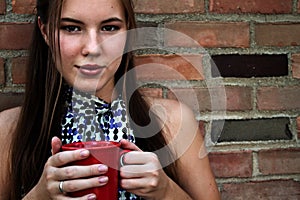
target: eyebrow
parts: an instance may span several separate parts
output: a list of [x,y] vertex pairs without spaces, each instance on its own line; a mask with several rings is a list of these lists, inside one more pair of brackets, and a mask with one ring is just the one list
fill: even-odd
[[59,21],[64,22],[70,22],[79,24],[83,24],[83,22],[82,22],[79,20],[78,20],[71,18],[65,17],[67,18],[61,18],[61,20]]
[[[63,18],[61,18],[61,22],[70,22],[80,24],[84,24],[82,21],[75,19],[67,17]],[[113,22],[122,22],[123,24],[123,20],[119,18],[115,17],[113,17],[108,19],[107,19],[101,22],[101,24],[103,24]]]
[[110,18],[103,21],[101,22],[104,23],[117,22],[123,22],[123,20],[119,18],[115,17],[111,18]]

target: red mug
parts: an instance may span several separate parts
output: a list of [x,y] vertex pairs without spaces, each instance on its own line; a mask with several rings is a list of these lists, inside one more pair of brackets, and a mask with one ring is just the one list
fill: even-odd
[[121,144],[117,142],[99,141],[89,141],[87,142],[78,142],[67,144],[62,146],[62,151],[66,151],[82,149],[86,149],[90,151],[90,155],[87,159],[76,161],[69,164],[72,165],[84,165],[103,164],[108,166],[108,172],[105,174],[109,179],[108,183],[104,186],[84,190],[70,193],[69,195],[72,197],[77,197],[82,196],[93,193],[97,196],[97,200],[100,197],[104,200],[118,199],[119,174],[118,172],[120,165],[122,162],[122,155],[123,155],[131,150],[121,149]]

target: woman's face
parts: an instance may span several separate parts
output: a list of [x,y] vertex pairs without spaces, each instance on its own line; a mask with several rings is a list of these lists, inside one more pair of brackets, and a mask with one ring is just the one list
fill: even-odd
[[126,21],[123,8],[119,0],[90,0],[86,1],[80,0],[65,0],[62,7],[60,33],[60,40],[61,62],[57,67],[60,72],[69,84],[80,90],[94,93],[99,97],[109,101],[111,97],[114,86],[114,75],[120,64],[126,41]]

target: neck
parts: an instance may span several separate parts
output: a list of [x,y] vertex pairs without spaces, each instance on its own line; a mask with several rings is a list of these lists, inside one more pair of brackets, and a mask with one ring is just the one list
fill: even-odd
[[95,96],[96,96],[101,99],[105,101],[106,102],[110,103],[118,97],[118,95],[116,91],[114,90],[110,93],[103,93],[105,94],[98,92],[96,92]]

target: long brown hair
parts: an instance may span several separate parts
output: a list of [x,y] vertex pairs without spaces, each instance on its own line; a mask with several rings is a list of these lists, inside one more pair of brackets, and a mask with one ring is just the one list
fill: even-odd
[[[54,33],[59,27],[63,1],[59,0],[37,0],[37,13],[33,32],[33,36],[27,69],[27,78],[24,101],[17,128],[13,138],[11,152],[11,170],[10,177],[11,183],[10,200],[21,199],[22,194],[27,194],[38,182],[44,169],[44,165],[51,154],[51,138],[55,136],[60,137],[61,121],[64,110],[64,93],[66,89],[63,79],[55,67],[57,62],[52,55],[57,45],[54,38],[59,36]],[[153,129],[149,128],[147,132],[142,133],[146,135],[142,138],[136,138],[136,143],[143,151],[154,151],[167,145],[162,131],[147,139],[147,135],[152,135],[152,130],[157,130],[159,126],[158,120],[154,122],[149,118],[150,107],[137,89],[133,94],[123,89],[129,87],[136,88],[136,82],[134,73],[125,73],[134,67],[132,51],[124,54],[120,66],[115,75],[116,82],[123,78],[127,87],[117,88],[128,100],[127,104],[132,121],[132,127],[135,132],[139,133],[139,127],[147,126],[150,122]],[[125,13],[128,29],[135,29],[136,26],[132,2],[131,0],[121,0]],[[47,24],[49,28],[49,47],[45,42],[38,25],[38,18],[39,16],[43,24]],[[175,180],[174,166],[165,168],[166,173]],[[158,156],[162,159],[171,159],[171,151],[168,151]],[[130,46],[130,35],[126,44]],[[59,31],[55,32],[59,35]]]

